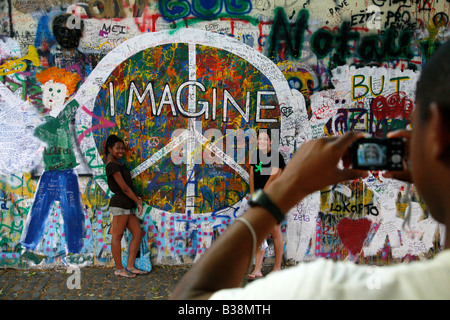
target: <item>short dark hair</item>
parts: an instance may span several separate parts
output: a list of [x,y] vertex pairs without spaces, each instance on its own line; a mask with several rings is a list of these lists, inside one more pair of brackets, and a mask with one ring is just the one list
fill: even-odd
[[259,138],[260,133],[265,133],[269,137],[270,141],[272,141],[271,134],[271,129],[269,128],[265,129],[267,128],[259,128],[257,131],[257,138]]
[[442,44],[426,63],[421,73],[416,89],[416,102],[419,106],[419,117],[422,122],[427,121],[429,114],[429,107],[433,102],[437,103],[446,121],[450,121],[450,41],[445,42],[447,43]]
[[121,143],[125,144],[123,140],[116,135],[113,134],[109,136],[108,137],[106,141],[104,150],[105,158],[107,158],[109,153],[109,151],[108,149],[113,147],[117,142],[121,142]]

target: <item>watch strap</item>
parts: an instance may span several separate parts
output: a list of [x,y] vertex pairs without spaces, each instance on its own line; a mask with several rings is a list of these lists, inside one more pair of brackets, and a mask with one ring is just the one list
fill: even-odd
[[252,195],[249,201],[249,205],[252,207],[256,206],[260,206],[264,208],[276,219],[277,223],[278,224],[282,224],[280,223],[284,220],[285,216],[279,207],[273,202],[272,201],[262,189],[257,189]]

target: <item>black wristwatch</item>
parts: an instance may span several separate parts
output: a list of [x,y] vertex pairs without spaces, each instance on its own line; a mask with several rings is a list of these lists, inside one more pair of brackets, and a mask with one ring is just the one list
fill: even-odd
[[251,207],[260,206],[264,208],[271,213],[271,214],[276,220],[279,225],[284,220],[285,216],[278,206],[272,202],[270,198],[266,195],[262,189],[258,189],[252,194],[248,203]]

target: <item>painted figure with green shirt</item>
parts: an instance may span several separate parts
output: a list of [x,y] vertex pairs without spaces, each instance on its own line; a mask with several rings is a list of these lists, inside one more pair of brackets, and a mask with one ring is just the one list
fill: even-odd
[[41,240],[45,229],[45,224],[55,201],[59,201],[64,221],[64,234],[68,252],[79,253],[83,245],[84,225],[84,216],[78,182],[78,178],[74,168],[78,165],[73,148],[75,142],[73,134],[70,128],[70,124],[79,106],[77,101],[73,100],[66,104],[66,100],[75,90],[76,86],[80,79],[78,75],[52,66],[36,75],[37,80],[42,83],[43,101],[44,107],[51,109],[45,123],[35,129],[35,136],[47,144],[44,149],[43,156],[45,171],[41,177],[38,185],[33,204],[29,213],[21,245],[31,250],[35,249]]

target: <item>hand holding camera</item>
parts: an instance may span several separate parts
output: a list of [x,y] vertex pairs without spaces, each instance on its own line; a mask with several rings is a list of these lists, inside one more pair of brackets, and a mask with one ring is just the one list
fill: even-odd
[[[323,138],[306,142],[300,147],[278,179],[275,180],[273,186],[267,190],[270,194],[272,200],[280,206],[285,213],[305,196],[326,186],[331,185],[347,180],[367,177],[367,170],[386,170],[382,176],[389,178],[393,178],[407,182],[413,182],[406,164],[408,141],[411,135],[410,131],[403,130],[389,133],[387,139],[364,138],[365,134],[361,132],[348,132],[341,137]],[[344,169],[338,168],[338,162],[343,159]]]
[[354,169],[344,164],[344,169],[338,166],[339,161],[348,153],[349,146],[354,142],[366,136],[361,132],[348,132],[342,136],[329,138],[321,138],[305,142],[301,145],[279,177],[270,184],[266,191],[272,201],[276,203],[284,213],[286,212],[306,196],[327,186],[335,184],[344,181],[367,177],[367,170]]
[[408,182],[412,182],[412,178],[408,166],[408,147],[411,136],[411,131],[403,130],[388,133],[387,138],[382,139],[372,138],[363,138],[356,141],[350,146],[348,156],[351,163],[351,167],[355,169],[386,171],[382,175],[387,178],[392,178]]
[[392,178],[406,182],[413,183],[413,179],[410,171],[409,164],[409,142],[411,138],[412,132],[407,130],[401,130],[388,133],[387,138],[400,138],[404,140],[405,148],[405,154],[403,160],[403,170],[399,171],[387,171],[383,173],[383,176],[387,178]]
[[405,155],[404,142],[401,138],[386,138],[382,139],[372,138],[363,138],[354,142],[350,147],[350,153],[352,168],[366,170],[378,170],[399,171],[403,170],[403,160]]

